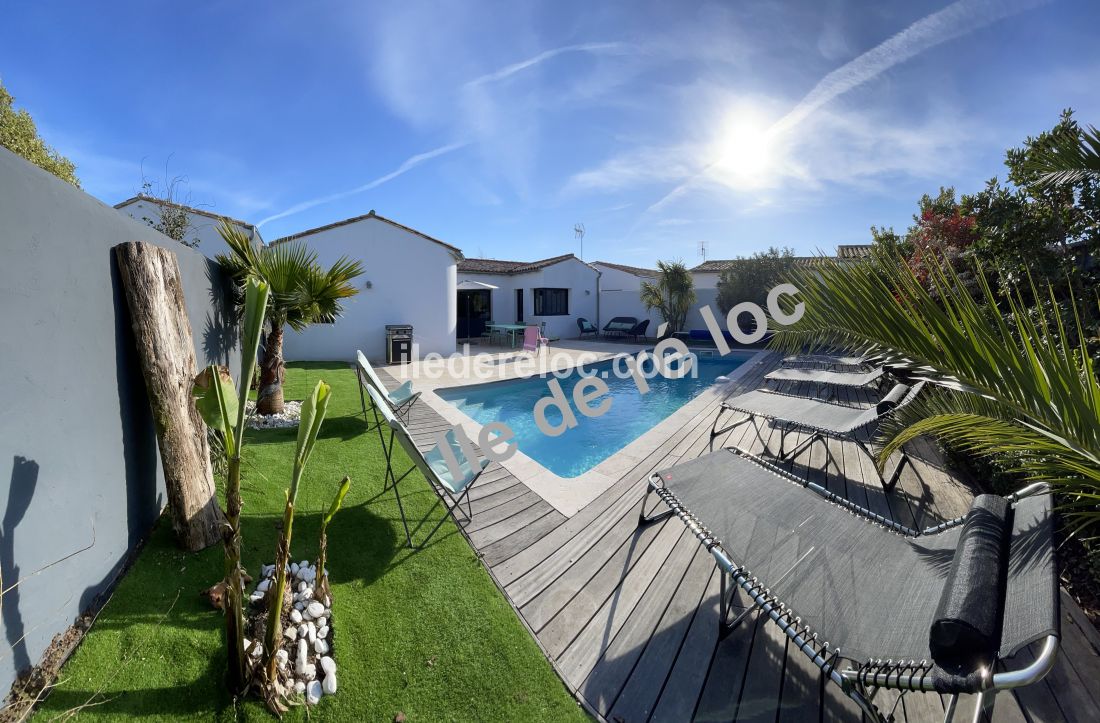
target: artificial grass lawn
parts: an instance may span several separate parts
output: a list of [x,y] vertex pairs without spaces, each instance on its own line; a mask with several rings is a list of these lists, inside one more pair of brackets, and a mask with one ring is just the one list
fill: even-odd
[[[365,433],[355,373],[345,365],[330,363],[289,364],[285,389],[286,399],[303,399],[320,377],[333,386],[332,403],[299,493],[292,546],[294,560],[316,558],[321,511],[327,508],[342,476],[350,473],[353,483],[343,509],[329,526],[329,567],[333,593],[334,652],[340,689],[309,712],[322,720],[390,721],[401,711],[409,721],[476,720],[590,720],[569,694],[452,521],[448,521],[422,552],[407,550],[393,492],[383,492],[384,459],[376,432]],[[58,684],[36,714],[43,721],[83,704],[82,718],[122,719],[139,716],[157,719],[275,720],[254,699],[235,704],[224,691],[223,617],[198,593],[221,577],[224,561],[220,546],[192,555],[176,547],[168,519],[161,519],[147,545],[60,676]],[[296,430],[248,430],[242,486],[243,563],[254,574],[273,558],[295,446]],[[411,523],[422,519],[437,499],[421,476],[411,475],[402,484],[402,496]],[[428,520],[432,524],[446,513],[438,506]],[[290,711],[289,719],[305,718],[303,708]]]

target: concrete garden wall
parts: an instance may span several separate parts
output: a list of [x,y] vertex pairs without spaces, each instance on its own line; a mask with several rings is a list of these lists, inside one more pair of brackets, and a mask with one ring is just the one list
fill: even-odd
[[218,267],[204,257],[0,148],[0,391],[0,463],[8,467],[9,484],[0,486],[0,563],[5,587],[82,548],[92,547],[32,577],[3,596],[2,621],[6,652],[0,656],[0,686],[7,689],[19,671],[37,663],[54,635],[64,630],[114,582],[130,551],[146,536],[166,501],[154,429],[112,248],[125,241],[144,240],[172,249],[178,256],[199,365],[216,361],[238,367],[237,334],[224,301],[224,283]]

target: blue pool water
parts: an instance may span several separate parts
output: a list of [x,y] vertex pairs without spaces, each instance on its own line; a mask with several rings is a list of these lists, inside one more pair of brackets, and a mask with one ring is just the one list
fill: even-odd
[[[556,437],[544,435],[535,424],[533,410],[538,399],[551,395],[547,383],[556,377],[549,375],[437,390],[438,395],[481,424],[498,421],[508,424],[514,432],[519,450],[561,477],[575,477],[589,470],[649,430],[713,384],[718,376],[730,374],[756,352],[735,351],[724,357],[698,356],[696,378],[668,379],[658,376],[649,379],[650,391],[644,396],[640,394],[632,378],[621,379],[613,372],[610,360],[586,366],[558,380],[577,420],[577,425]],[[610,391],[611,408],[601,416],[590,418],[580,414],[572,400],[572,391],[581,377],[593,374],[605,379]],[[545,415],[551,425],[561,424],[562,415],[552,406]]]

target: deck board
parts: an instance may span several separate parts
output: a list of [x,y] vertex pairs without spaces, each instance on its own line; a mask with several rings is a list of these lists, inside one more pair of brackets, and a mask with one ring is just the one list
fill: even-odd
[[[720,403],[716,400],[705,405],[627,469],[602,494],[571,517],[563,516],[501,465],[492,462],[470,494],[474,515],[463,531],[566,685],[595,717],[610,721],[859,721],[860,709],[835,685],[825,684],[820,671],[777,630],[755,614],[725,639],[718,640],[719,578],[711,558],[676,519],[637,527],[648,475],[728,444],[754,453],[779,452],[780,432],[759,419],[740,424],[713,440],[709,434]],[[948,470],[934,442],[920,438],[906,446],[911,460],[893,491],[883,491],[872,462],[856,445],[833,440],[815,444],[784,464],[786,468],[891,519],[919,529],[964,514],[974,493]],[[1100,637],[1063,592],[1063,654],[1050,677],[1038,684],[996,696],[992,721],[1100,720]],[[938,694],[903,695],[895,710],[895,720],[913,723],[943,720],[944,702]],[[426,403],[416,402],[409,423],[418,447],[429,448],[449,425]],[[771,355],[725,389],[727,397],[764,386],[763,376],[778,364],[779,356]],[[833,403],[864,408],[879,398],[875,389],[837,390]],[[770,553],[793,562],[801,553],[779,535]],[[769,384],[771,389],[824,398],[811,384]],[[973,696],[960,700],[957,721],[973,710]],[[790,432],[784,446],[793,449],[805,437]],[[887,706],[898,697],[882,692],[877,700]],[[733,604],[744,606],[748,599],[738,591]],[[725,422],[737,422],[742,415],[727,413]],[[1029,648],[1018,657],[1025,661],[1036,652]],[[892,472],[898,455],[886,467]]]

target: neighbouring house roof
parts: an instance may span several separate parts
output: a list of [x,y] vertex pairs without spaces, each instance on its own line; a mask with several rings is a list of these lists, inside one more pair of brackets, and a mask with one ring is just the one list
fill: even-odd
[[[837,245],[837,256],[798,256],[793,258],[793,263],[797,266],[821,266],[830,261],[837,261],[846,263],[857,262],[870,256],[872,246],[873,245]],[[733,267],[740,259],[715,259],[706,261],[689,270],[692,272],[711,273],[720,273]]]
[[369,219],[375,219],[418,236],[448,249],[459,260],[463,259],[461,249],[409,227],[377,214],[373,208],[367,214],[349,218],[286,236],[275,240],[269,243],[273,245],[298,240],[310,235]]
[[163,206],[180,209],[187,212],[217,220],[226,220],[233,224],[251,230],[258,235],[258,230],[255,225],[229,216],[169,201],[145,194],[139,194],[114,205],[114,209],[121,209],[140,201],[144,201]]
[[[474,258],[465,258],[458,261],[457,269],[459,273],[473,273],[509,275],[528,273],[569,260],[579,260],[571,253],[540,260],[527,262],[494,259]],[[582,261],[587,266],[593,266]]]
[[659,276],[660,272],[654,269],[645,268],[607,262],[601,261],[594,261],[591,265],[603,266],[630,274],[635,276],[647,278],[655,278]]
[[872,248],[871,244],[851,244],[847,245],[837,245],[837,257],[841,259],[849,259],[864,258],[870,256]]

